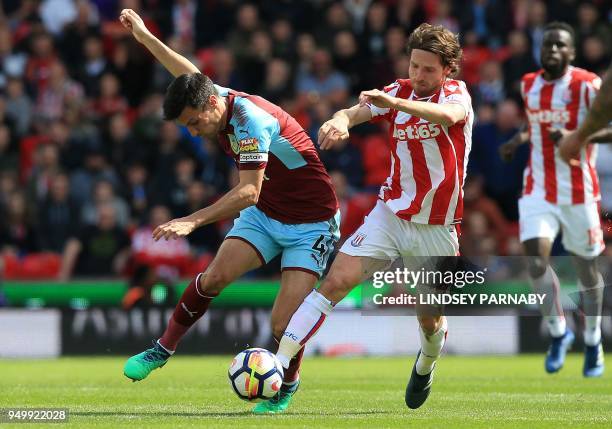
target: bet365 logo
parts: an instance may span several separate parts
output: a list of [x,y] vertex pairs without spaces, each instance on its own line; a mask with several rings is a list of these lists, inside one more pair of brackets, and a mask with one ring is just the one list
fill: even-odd
[[421,124],[411,125],[404,126],[396,124],[394,130],[393,137],[401,141],[419,139],[425,139],[434,138],[441,134],[440,126],[437,124],[430,123]]

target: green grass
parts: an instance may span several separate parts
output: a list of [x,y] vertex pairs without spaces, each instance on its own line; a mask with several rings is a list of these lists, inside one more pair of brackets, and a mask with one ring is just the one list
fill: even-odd
[[[433,390],[428,402],[419,410],[408,410],[404,404],[404,391],[413,358],[381,358],[347,359],[311,358],[305,360],[302,371],[303,384],[287,414],[274,416],[254,416],[250,414],[251,405],[238,400],[228,386],[225,374],[231,357],[174,357],[165,368],[155,371],[145,382],[133,383],[122,376],[123,358],[64,358],[56,360],[21,361],[0,360],[0,407],[67,407],[70,411],[69,424],[51,427],[98,428],[120,428],[245,427],[264,429],[277,427],[308,428],[322,427],[405,428],[553,428],[612,427],[612,378],[609,373],[600,379],[584,379],[581,374],[582,355],[570,355],[563,371],[553,376],[543,373],[543,356],[496,357],[464,357],[444,356],[437,370]],[[41,425],[5,425],[1,427],[41,427]]]

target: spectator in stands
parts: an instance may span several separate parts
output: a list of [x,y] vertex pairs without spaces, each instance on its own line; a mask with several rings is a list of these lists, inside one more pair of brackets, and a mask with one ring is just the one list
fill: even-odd
[[7,199],[6,213],[2,214],[3,222],[0,222],[0,253],[6,253],[18,256],[22,256],[28,253],[39,251],[39,243],[37,230],[35,228],[29,208],[26,203],[25,195],[21,192],[17,191],[9,195]]
[[6,112],[7,116],[13,119],[15,123],[15,130],[16,136],[22,137],[29,132],[33,109],[32,102],[25,92],[23,82],[21,79],[14,77],[9,77],[7,81],[6,90],[7,97],[6,100]]
[[480,66],[480,77],[479,82],[476,86],[476,94],[475,94],[477,103],[486,103],[495,105],[501,102],[505,98],[504,85],[504,76],[499,62],[495,61],[487,61]]
[[234,53],[240,67],[242,65],[242,61],[248,56],[249,52],[250,41],[253,33],[261,28],[259,17],[259,12],[257,8],[254,4],[247,3],[240,6],[237,11],[236,16],[236,22],[229,34],[227,38],[227,45],[233,53]]
[[0,88],[3,88],[6,84],[6,80],[10,77],[21,78],[25,70],[27,59],[27,55],[22,52],[17,52],[13,50],[13,38],[7,21],[0,20]]
[[129,208],[125,201],[120,197],[116,195],[113,183],[103,179],[96,182],[93,187],[93,195],[92,199],[84,204],[81,210],[81,223],[85,225],[95,224],[101,206],[106,205],[112,206],[114,210],[116,224],[121,228],[125,228],[129,225],[130,215]]
[[60,173],[53,176],[51,187],[49,193],[40,206],[37,216],[41,243],[41,249],[58,253],[62,252],[68,239],[76,232],[76,229],[80,222],[79,208],[70,200],[69,179],[66,174]]
[[82,45],[83,55],[83,59],[77,72],[79,81],[84,85],[85,94],[89,97],[94,97],[100,94],[100,79],[104,73],[108,71],[108,61],[104,54],[102,41],[98,36],[90,35],[84,41]]
[[341,234],[341,240],[338,246],[347,238],[363,223],[364,217],[368,214],[375,204],[377,198],[376,194],[366,193],[358,193],[349,186],[347,179],[343,172],[339,170],[330,170],[330,176],[338,199],[341,216],[340,230]]
[[547,8],[545,3],[540,0],[532,1],[529,7],[527,31],[530,39],[532,56],[535,62],[540,66],[540,49],[541,49],[544,32],[544,27],[547,21]]
[[340,2],[335,2],[330,4],[325,13],[325,20],[324,25],[315,26],[314,32],[315,38],[318,46],[327,50],[332,50],[334,45],[335,38],[338,33],[351,30],[351,24],[350,17],[345,7]]
[[28,199],[33,206],[45,200],[51,188],[54,176],[60,172],[61,168],[59,161],[59,152],[57,146],[51,143],[45,143],[36,148],[33,168],[27,184],[27,195]]
[[[181,208],[177,211],[176,215],[180,217],[186,216],[212,204],[214,197],[211,193],[212,189],[200,181],[193,181],[187,186],[185,202]],[[187,238],[192,249],[196,254],[216,252],[223,239],[221,235],[217,224],[208,224],[193,231]]]
[[62,59],[71,73],[78,74],[82,69],[80,68],[85,60],[85,55],[87,50],[83,45],[83,41],[87,40],[91,37],[99,37],[100,33],[99,24],[96,7],[90,1],[84,0],[79,0],[75,2],[76,4],[76,16],[71,22],[67,23],[62,32],[58,35],[57,42],[58,49]]
[[138,224],[144,221],[147,208],[151,199],[152,192],[148,183],[148,171],[145,165],[139,162],[135,162],[126,168],[125,177],[126,186],[124,192],[131,211],[131,215],[132,223]]
[[191,255],[189,244],[186,237],[182,237],[172,240],[165,240],[155,241],[152,235],[153,230],[158,226],[171,220],[172,218],[171,213],[168,207],[161,205],[155,205],[150,211],[148,223],[136,229],[132,237],[131,252],[134,260],[137,264],[141,264],[145,263],[154,267],[158,275],[168,278],[177,278],[189,263]]
[[3,124],[0,124],[0,174],[6,171],[16,171],[18,167],[18,155],[15,149],[15,140],[12,135],[9,127]]
[[265,79],[267,64],[273,57],[273,53],[272,40],[266,31],[261,30],[253,32],[249,43],[249,52],[245,57],[243,61],[243,70],[249,70],[244,75],[246,86],[246,91],[252,93],[259,93]]
[[[606,24],[601,18],[599,11],[593,2],[587,1],[579,4],[577,16],[578,20],[576,35],[576,46],[583,46],[583,40],[591,36],[594,36],[599,38],[609,50],[612,43],[612,30],[609,23]],[[581,53],[579,49],[577,53]],[[609,5],[608,7],[608,14],[609,12]],[[610,19],[609,15],[607,18]]]
[[91,200],[94,184],[100,181],[105,180],[111,183],[116,188],[119,184],[118,174],[108,164],[104,154],[100,149],[94,147],[89,149],[84,159],[84,167],[76,170],[71,174],[70,182],[71,196],[77,204],[82,205]]
[[291,65],[284,60],[279,58],[276,58],[269,61],[267,64],[266,74],[263,86],[258,93],[264,98],[275,104],[282,104],[286,100],[293,98],[294,94],[293,88],[293,84],[291,76]]
[[116,114],[125,114],[128,108],[127,100],[120,94],[120,83],[116,75],[109,73],[104,73],[99,80],[99,96],[92,100],[90,114],[96,119],[105,119]]
[[529,153],[527,144],[521,147],[511,162],[507,163],[503,162],[498,154],[499,148],[516,134],[521,125],[520,109],[514,101],[506,100],[494,112],[494,118],[487,122],[485,115],[479,112],[480,119],[474,127],[472,149],[468,166],[468,175],[479,175],[483,177],[485,193],[496,201],[508,219],[517,220],[518,216],[517,200],[521,190],[523,170],[526,164]]
[[365,26],[362,36],[362,40],[360,45],[366,52],[368,57],[374,60],[377,60],[385,55],[385,36],[388,26],[388,11],[382,2],[373,2],[368,9]]
[[410,34],[415,29],[422,23],[426,21],[425,11],[424,11],[421,0],[398,0],[396,5],[394,14],[397,20],[397,23],[405,30],[406,34]]
[[582,40],[582,49],[579,50],[580,54],[577,63],[578,66],[603,76],[609,66],[611,59],[610,55],[606,51],[607,49],[602,39],[597,36],[588,36]]
[[[471,175],[467,177],[465,185],[464,196],[464,218],[472,220],[468,224],[468,228],[475,228],[469,231],[470,235],[469,240],[481,240],[493,237],[495,246],[489,254],[497,255],[505,252],[506,242],[510,229],[509,223],[496,202],[486,196],[484,192],[484,187],[485,181],[483,177]],[[480,255],[485,254],[482,248],[470,251]],[[466,250],[463,254],[470,256],[470,253]],[[491,245],[494,243],[487,243],[486,246]]]
[[50,120],[60,119],[64,114],[66,108],[79,108],[83,102],[83,90],[81,85],[68,77],[65,67],[61,62],[55,61],[49,65],[49,77],[44,86],[39,87],[38,97],[35,107],[35,112],[37,119]]
[[296,84],[298,95],[303,101],[304,105],[311,107],[323,100],[329,102],[334,110],[341,106],[345,106],[348,100],[349,86],[347,77],[333,68],[330,55],[328,51],[319,48],[313,55],[309,71],[298,76]]
[[228,87],[237,90],[245,90],[246,86],[244,81],[236,69],[234,54],[228,49],[222,46],[214,48],[212,62],[212,72],[211,79],[217,84],[224,87]]
[[104,135],[104,147],[106,158],[109,160],[115,171],[122,172],[125,167],[139,161],[145,164],[152,164],[151,155],[146,146],[133,136],[127,117],[121,113],[116,113],[109,118]]
[[25,76],[27,81],[34,93],[39,97],[48,84],[52,73],[52,66],[57,62],[53,38],[47,33],[41,32],[32,36],[30,46],[31,53],[28,58],[25,70]]
[[98,207],[97,220],[96,224],[83,227],[78,233],[69,239],[63,252],[61,269],[59,275],[60,280],[66,281],[76,275],[87,277],[96,276],[100,277],[107,276],[115,276],[121,273],[125,267],[130,253],[130,239],[126,232],[116,224],[114,207],[108,203]]
[[502,69],[504,78],[504,88],[506,95],[520,101],[520,81],[523,75],[530,72],[536,71],[538,67],[531,54],[529,47],[529,40],[523,31],[512,31],[508,37],[508,41],[509,57],[503,63]]
[[348,78],[350,91],[351,95],[358,95],[360,91],[364,89],[364,81],[367,68],[360,53],[355,36],[350,31],[343,31],[336,34],[334,41],[334,65],[336,69],[342,73]]
[[275,58],[280,58],[288,62],[294,61],[295,57],[294,44],[295,44],[293,27],[288,19],[281,18],[274,21],[271,28],[271,35],[273,43],[273,54]]

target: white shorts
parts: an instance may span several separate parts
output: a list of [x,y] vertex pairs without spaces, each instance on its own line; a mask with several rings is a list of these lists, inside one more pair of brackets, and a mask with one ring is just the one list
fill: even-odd
[[374,208],[365,218],[364,222],[344,243],[340,251],[351,256],[361,256],[384,260],[394,260],[400,257],[413,256],[458,256],[459,246],[456,228],[452,225],[432,225],[415,223],[398,218],[385,203],[379,200]]
[[566,205],[559,205],[553,204],[541,198],[526,196],[519,199],[520,238],[521,242],[535,238],[548,238],[552,243],[561,229],[562,233],[562,244],[567,251],[585,258],[595,258],[605,249],[597,201],[584,204]]

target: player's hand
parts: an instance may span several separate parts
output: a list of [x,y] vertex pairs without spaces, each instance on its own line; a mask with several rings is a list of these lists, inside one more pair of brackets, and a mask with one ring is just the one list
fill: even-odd
[[549,131],[549,138],[554,141],[557,145],[561,139],[571,133],[572,132],[568,130],[563,128],[550,128]]
[[157,241],[163,238],[167,240],[170,239],[176,239],[189,234],[196,228],[197,224],[195,220],[190,215],[182,218],[178,218],[165,223],[156,227],[152,234],[155,241]]
[[501,145],[498,149],[499,154],[502,161],[506,162],[510,162],[514,159],[515,153],[519,145],[512,139],[511,140]]
[[348,139],[349,138],[348,125],[344,119],[340,118],[332,118],[324,123],[321,127],[318,133],[318,144],[323,151],[331,148],[337,144]]
[[123,9],[120,14],[119,19],[122,25],[132,33],[135,38],[138,42],[143,43],[146,38],[151,35],[151,34],[144,23],[142,19],[136,12],[131,9]]
[[371,104],[379,108],[394,108],[394,97],[391,96],[383,91],[376,89],[366,91],[362,91],[359,97],[359,105],[364,106],[367,104]]
[[580,140],[577,131],[573,131],[562,137],[558,144],[559,146],[559,154],[564,161],[571,165],[578,166],[580,165],[579,157],[580,151],[587,143]]

